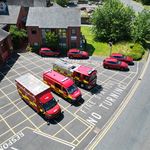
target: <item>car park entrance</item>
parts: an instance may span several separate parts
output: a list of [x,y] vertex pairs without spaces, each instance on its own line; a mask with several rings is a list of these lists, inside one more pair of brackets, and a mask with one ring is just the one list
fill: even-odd
[[86,148],[89,143],[99,134],[104,126],[116,111],[129,93],[133,86],[135,82],[138,78],[145,61],[137,62],[132,66],[130,66],[130,71],[124,71],[108,70],[103,68],[102,63],[102,59],[98,58],[92,57],[86,60],[71,60],[67,58],[63,59],[71,63],[83,64],[87,66],[94,67],[97,71],[97,86],[90,90],[80,89],[82,93],[83,101],[76,106],[72,105],[57,95],[53,93],[54,97],[59,100],[59,103],[62,109],[63,113],[60,117],[49,122],[49,124],[38,114],[21,99],[17,91],[15,83],[15,79],[25,73],[31,73],[42,81],[42,75],[45,70],[52,69],[52,63],[58,59],[56,58],[43,58],[33,53],[23,53],[13,56],[1,70],[0,77],[1,81],[0,86],[0,149],[16,149],[20,150],[31,149],[47,149],[49,146],[52,149],[82,149]]

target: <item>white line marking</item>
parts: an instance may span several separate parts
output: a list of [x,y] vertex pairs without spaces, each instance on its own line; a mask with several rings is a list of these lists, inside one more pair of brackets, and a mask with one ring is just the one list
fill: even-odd
[[13,147],[9,147],[13,150],[19,150]]
[[0,116],[5,123],[13,133],[14,134],[16,134],[10,126],[1,115]]

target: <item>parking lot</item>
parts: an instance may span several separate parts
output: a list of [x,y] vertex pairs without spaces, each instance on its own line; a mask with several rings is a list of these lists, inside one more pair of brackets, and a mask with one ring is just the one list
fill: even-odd
[[57,95],[53,93],[54,97],[59,100],[59,103],[64,113],[58,118],[50,122],[49,124],[39,115],[21,99],[16,89],[15,83],[15,79],[25,73],[29,72],[37,77],[42,80],[42,72],[51,68],[52,68],[52,62],[56,61],[60,58],[43,58],[33,53],[28,52],[26,53],[21,53],[13,55],[13,56],[1,70],[0,77],[0,145],[0,149],[15,149],[19,150],[48,149],[47,146],[54,150],[58,149],[83,149],[87,147],[90,142],[99,134],[104,126],[109,120],[123,101],[131,89],[138,77],[144,65],[144,61],[139,62],[135,62],[134,66],[129,66],[130,70],[125,72],[121,71],[109,70],[104,69],[102,65],[102,58],[92,57],[86,60],[76,60],[65,58],[62,59],[70,62],[87,65],[95,68],[98,72],[97,82],[97,86],[90,91],[85,90],[81,89],[82,94],[83,102],[76,106],[72,105]]

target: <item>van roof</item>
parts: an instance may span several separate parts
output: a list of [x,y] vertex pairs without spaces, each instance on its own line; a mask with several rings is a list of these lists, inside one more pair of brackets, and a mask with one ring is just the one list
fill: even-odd
[[95,71],[95,69],[91,67],[89,67],[82,65],[76,64],[72,64],[66,61],[62,60],[60,62],[60,60],[56,62],[52,65],[56,65],[67,70],[71,72],[75,71],[85,75],[88,76],[94,71]]
[[94,71],[96,71],[94,68],[85,66],[83,65],[82,65],[78,67],[75,71],[83,74],[87,76],[88,76]]
[[65,77],[65,76],[53,70],[49,70],[49,71],[44,72],[44,76],[45,75],[51,78],[59,83],[61,83],[61,85],[62,85],[66,88],[67,88],[73,84],[75,83],[68,77]]
[[55,65],[56,65],[71,72],[72,72],[77,69],[80,65],[76,64],[72,64],[67,62],[67,61],[62,60],[60,62],[60,60],[52,64]]
[[25,74],[17,78],[15,81],[22,85],[24,87],[34,95],[35,95],[35,96],[48,89],[49,89],[49,86],[44,83],[40,80],[36,78],[36,77],[29,73],[28,73],[26,74]]

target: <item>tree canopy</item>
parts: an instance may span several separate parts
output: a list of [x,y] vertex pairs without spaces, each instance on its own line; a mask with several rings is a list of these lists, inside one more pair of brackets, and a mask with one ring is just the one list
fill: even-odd
[[135,42],[140,42],[138,41],[143,42],[141,41],[146,40],[150,41],[150,11],[146,10],[141,11],[143,12],[138,13],[138,14],[134,21],[133,22],[131,34],[132,38]]
[[135,15],[134,10],[127,6],[125,6],[118,0],[106,0],[103,6],[99,6],[94,12],[92,16],[92,20],[93,26],[94,24],[93,30],[95,34],[95,37],[97,40],[106,41],[106,42],[111,41],[115,42],[125,40],[130,38],[130,33],[132,22],[133,18],[134,20]]
[[15,25],[11,25],[9,31],[12,37],[13,46],[15,49],[19,48],[20,44],[19,46],[20,42],[19,44],[20,41],[25,39],[26,37],[27,39],[27,34],[26,30],[17,28],[17,26]]
[[26,30],[17,28],[15,25],[11,25],[10,28],[9,32],[10,32],[13,39],[26,38],[27,37],[27,33]]
[[56,49],[58,47],[59,43],[59,37],[53,32],[46,32],[46,45],[51,48]]

